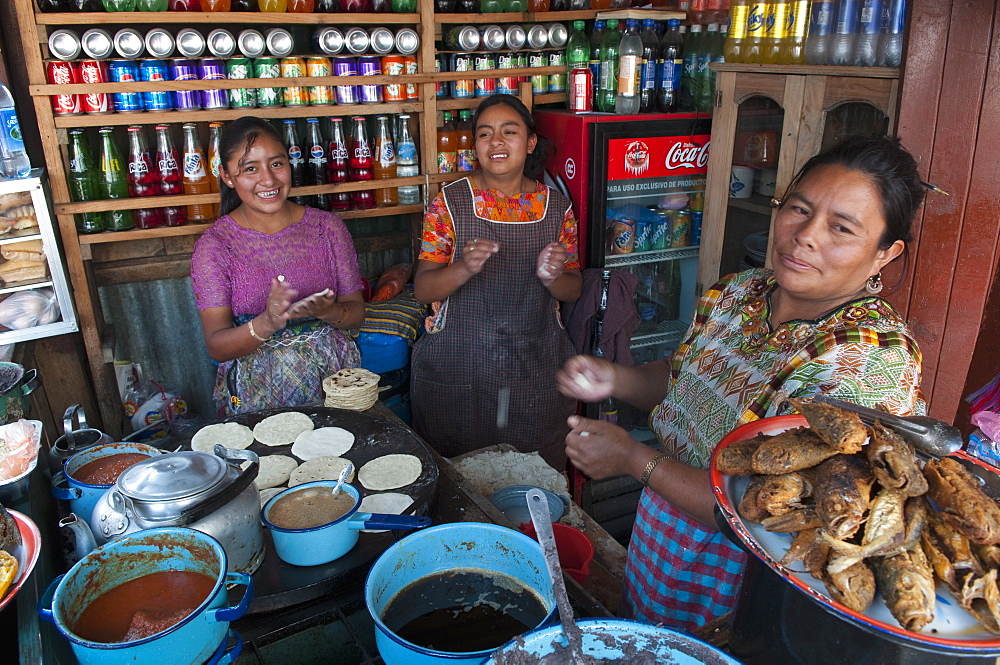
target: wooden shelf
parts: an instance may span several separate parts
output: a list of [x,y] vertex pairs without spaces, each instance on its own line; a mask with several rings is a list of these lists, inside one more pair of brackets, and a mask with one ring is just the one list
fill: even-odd
[[410,113],[423,113],[423,104],[419,102],[388,102],[379,104],[327,105],[263,108],[219,109],[192,111],[145,112],[114,113],[105,115],[80,115],[55,117],[56,128],[96,127],[117,125],[164,124],[190,122],[206,122],[234,120],[247,115],[256,115],[265,110],[268,118],[288,118]]
[[766,197],[761,195],[754,195],[750,198],[743,199],[730,197],[727,206],[763,215],[770,217],[773,210],[770,204],[770,197]]
[[769,74],[798,75],[811,75],[870,78],[899,79],[899,68],[822,66],[808,65],[780,65],[749,63],[711,63],[709,67],[718,72],[756,73]]
[[219,24],[261,24],[278,26],[303,24],[307,25],[332,24],[420,24],[420,15],[415,13],[308,13],[222,12],[145,12],[35,13],[34,21],[40,25],[75,25],[91,27],[97,25],[162,24],[210,25]]
[[589,10],[583,10],[552,12],[526,12],[522,13],[512,12],[482,14],[454,13],[435,13],[433,16],[435,24],[482,24],[526,22],[530,23],[553,22],[562,22],[576,20],[587,20],[592,19],[599,15],[600,10]]
[[686,12],[654,9],[648,9],[628,8],[630,9],[606,10],[599,10],[596,15],[597,19],[605,20],[612,19],[622,20],[633,19],[641,20],[646,19],[652,19],[660,21],[666,21],[672,19],[684,20],[687,16]]

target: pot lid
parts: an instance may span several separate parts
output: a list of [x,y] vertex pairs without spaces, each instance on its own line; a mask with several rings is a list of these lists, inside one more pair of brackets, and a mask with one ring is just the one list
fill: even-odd
[[182,451],[152,457],[148,460],[137,463],[123,472],[116,483],[120,491],[130,498],[142,501],[164,501],[175,500],[199,494],[215,486],[227,476],[227,463],[219,457],[206,453],[190,451]]

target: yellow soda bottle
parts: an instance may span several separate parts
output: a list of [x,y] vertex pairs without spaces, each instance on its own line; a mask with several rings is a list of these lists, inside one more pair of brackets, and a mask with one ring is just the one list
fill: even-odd
[[764,37],[766,26],[766,19],[768,11],[768,3],[755,0],[749,0],[747,14],[747,32],[744,42],[742,61],[748,63],[758,63],[763,62],[764,46]]
[[744,62],[745,52],[745,46],[747,39],[747,24],[749,0],[732,0],[730,4],[730,27],[724,47],[724,55],[725,61],[731,63]]
[[778,0],[768,5],[768,13],[765,20],[765,31],[763,49],[762,62],[772,64],[781,64],[780,59],[781,52],[787,32],[788,9],[789,5],[788,0]]
[[259,11],[269,13],[285,13],[287,9],[287,0],[258,0]]
[[786,38],[779,56],[780,64],[794,65],[805,64],[805,48],[810,4],[809,0],[791,0],[789,4],[787,24],[788,28]]

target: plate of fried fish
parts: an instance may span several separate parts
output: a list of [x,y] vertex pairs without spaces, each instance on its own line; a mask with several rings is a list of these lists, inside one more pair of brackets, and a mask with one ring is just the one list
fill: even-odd
[[791,400],[800,414],[766,418],[738,427],[718,444],[711,462],[711,481],[720,510],[742,545],[805,594],[862,624],[912,640],[970,652],[992,652],[1000,648],[1000,503],[1000,475],[991,467],[961,452],[939,459],[922,458],[898,433],[878,422],[869,428],[853,413],[819,402]]

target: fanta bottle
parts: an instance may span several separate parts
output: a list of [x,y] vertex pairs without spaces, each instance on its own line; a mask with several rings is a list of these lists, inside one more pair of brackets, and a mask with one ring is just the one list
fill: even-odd
[[[211,193],[205,153],[196,134],[196,124],[186,122],[183,126],[184,137],[183,160],[183,188],[185,194],[207,194]],[[193,221],[201,221],[211,219],[214,207],[210,204],[196,204],[187,206],[188,220]]]

